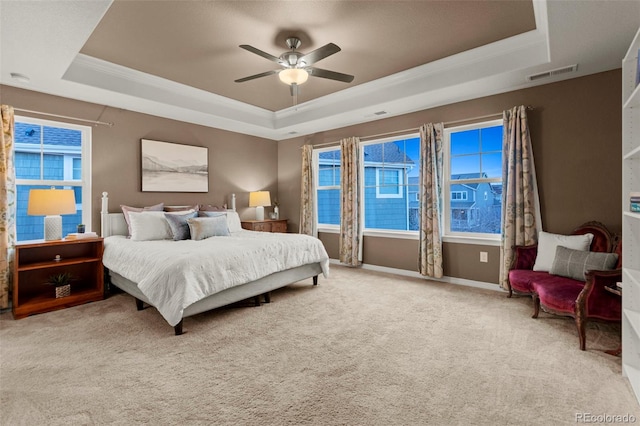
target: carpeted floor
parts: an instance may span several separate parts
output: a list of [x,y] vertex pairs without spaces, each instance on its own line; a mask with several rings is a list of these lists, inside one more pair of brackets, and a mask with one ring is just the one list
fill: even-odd
[[531,300],[526,298],[508,299],[501,293],[353,269],[332,265],[331,277],[314,288],[309,280],[272,293],[272,303],[257,307],[224,308],[184,320],[185,335],[177,336],[153,308],[137,312],[132,297],[120,293],[103,301],[14,321],[10,313],[0,315],[0,424],[5,425],[147,424],[260,425],[501,425],[514,424],[543,425],[576,424],[577,415],[632,415],[640,422],[640,408],[621,372],[621,360],[602,351],[619,346],[619,325],[590,324],[587,336],[587,352],[580,351],[574,321],[545,314],[531,320]]

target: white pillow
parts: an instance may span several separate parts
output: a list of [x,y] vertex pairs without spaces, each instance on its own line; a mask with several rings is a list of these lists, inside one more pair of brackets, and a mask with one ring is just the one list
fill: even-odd
[[145,211],[141,212],[129,212],[129,216],[131,231],[131,240],[138,241],[147,241],[154,240],[173,239],[173,235],[170,227],[165,217],[165,212],[161,211]]
[[541,231],[538,236],[537,258],[532,270],[549,272],[551,270],[556,253],[556,247],[561,246],[574,250],[589,251],[591,243],[593,238],[593,234],[589,233],[582,235],[566,235],[554,234]]
[[241,222],[238,213],[235,211],[227,211],[226,213],[229,232],[237,232],[242,230]]

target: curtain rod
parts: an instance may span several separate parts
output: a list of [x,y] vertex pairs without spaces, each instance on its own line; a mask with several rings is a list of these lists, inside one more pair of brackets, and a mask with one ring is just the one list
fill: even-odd
[[24,109],[14,108],[14,111],[19,111],[25,113],[29,113],[47,116],[71,120],[89,123],[96,125],[103,125],[111,127],[115,123],[108,122],[104,122],[95,120],[91,120],[73,117],[55,114]]
[[[462,123],[495,117],[502,116],[503,112],[498,112],[500,113],[495,113],[486,115],[457,120],[445,122],[443,122],[443,126],[450,126],[450,125]],[[396,134],[404,133],[415,132],[419,131],[419,128],[411,128],[407,129],[389,132],[373,135],[361,137],[360,139],[369,139],[376,138],[384,136],[390,136]],[[313,145],[314,148],[324,146],[335,145],[339,143],[339,141],[332,141],[334,142],[329,142]],[[533,106],[526,106],[526,110],[534,110]]]

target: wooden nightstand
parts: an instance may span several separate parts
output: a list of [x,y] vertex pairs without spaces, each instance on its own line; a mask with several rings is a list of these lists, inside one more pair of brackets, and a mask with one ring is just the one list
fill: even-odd
[[287,231],[287,219],[267,219],[263,220],[252,220],[242,221],[241,225],[243,229],[255,231],[267,232],[286,233]]
[[[104,283],[102,259],[103,247],[103,238],[88,238],[86,239],[46,241],[41,240],[20,242],[16,243],[15,250],[13,292],[13,315],[16,320],[34,314],[46,312],[104,299]],[[70,296],[55,298],[55,287],[46,283],[48,279],[53,274],[71,273],[72,277]]]

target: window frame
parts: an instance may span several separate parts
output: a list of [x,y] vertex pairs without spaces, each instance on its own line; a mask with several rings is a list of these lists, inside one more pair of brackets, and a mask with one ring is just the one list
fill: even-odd
[[320,154],[324,152],[336,151],[341,151],[340,145],[326,147],[313,149],[312,166],[313,180],[314,184],[313,197],[314,208],[313,215],[313,220],[317,228],[318,232],[330,232],[335,233],[340,231],[340,224],[327,224],[319,223],[318,204],[318,190],[336,190],[341,191],[341,186],[338,181],[338,185],[326,185],[320,186],[319,184]]
[[[82,189],[82,201],[76,205],[82,208],[82,223],[85,224],[87,231],[92,229],[91,219],[92,215],[91,206],[91,152],[92,132],[90,126],[86,126],[37,118],[15,115],[15,122],[25,123],[42,127],[52,127],[63,128],[80,132],[81,136],[81,148],[80,152],[81,164],[81,180],[73,180],[73,157],[65,158],[64,171],[64,180],[57,180],[43,179],[43,172],[44,168],[41,165],[41,179],[32,179],[16,178],[15,181],[16,186],[20,185],[35,186],[76,187],[80,186]],[[44,155],[42,149],[43,144],[38,145],[38,152]],[[63,148],[60,153],[62,155],[66,154]],[[14,145],[14,153],[19,152]]]
[[[474,244],[499,245],[501,241],[501,233],[494,234],[486,233],[451,231],[451,211],[450,207],[451,199],[451,189],[452,185],[478,183],[502,183],[502,176],[495,178],[479,178],[451,180],[451,134],[463,131],[481,129],[492,127],[503,126],[504,124],[502,119],[497,119],[452,127],[445,127],[443,134],[443,225],[443,241],[448,242],[457,242]],[[472,197],[476,202],[476,197]]]
[[[419,230],[405,230],[374,228],[367,228],[365,220],[365,201],[364,197],[365,191],[364,179],[366,167],[373,167],[372,163],[365,166],[364,157],[365,146],[370,145],[382,144],[411,139],[418,139],[421,145],[420,135],[418,131],[404,134],[397,134],[393,136],[373,139],[360,142],[360,172],[363,177],[361,187],[359,188],[361,200],[360,213],[363,220],[363,236],[385,237],[405,239],[419,239]],[[411,201],[409,195],[409,189],[408,174],[401,172],[401,182],[398,186],[400,195],[392,197],[378,196],[378,172],[376,172],[376,198],[403,198],[406,193],[407,201],[407,205]],[[397,167],[386,167],[385,170],[394,169],[402,170]],[[409,220],[410,209],[407,206],[407,221]],[[418,202],[420,199],[420,192],[418,188]],[[420,168],[419,162],[414,167]],[[418,151],[421,153],[421,146]]]

